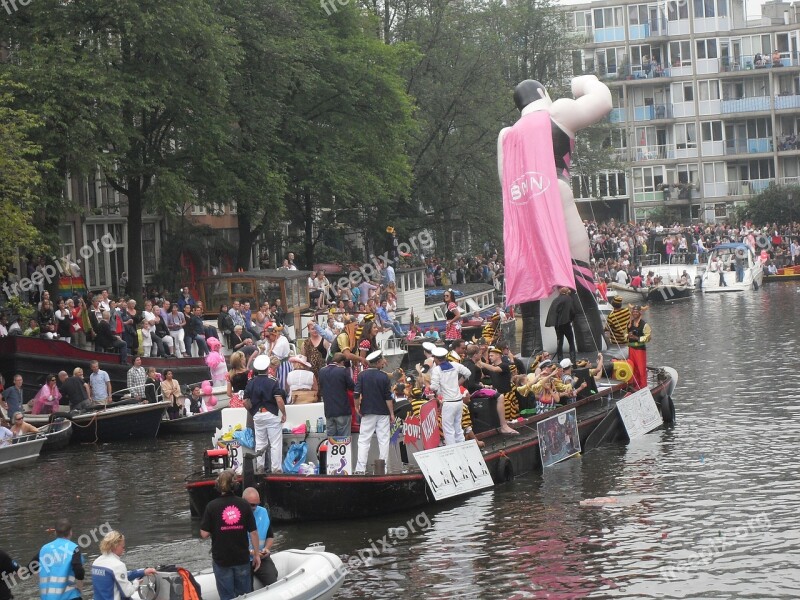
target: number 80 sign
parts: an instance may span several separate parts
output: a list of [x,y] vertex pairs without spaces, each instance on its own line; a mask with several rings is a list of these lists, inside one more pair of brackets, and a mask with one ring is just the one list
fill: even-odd
[[326,471],[328,475],[351,475],[353,471],[352,464],[351,436],[342,436],[340,437],[330,437],[328,440],[328,449],[327,466]]

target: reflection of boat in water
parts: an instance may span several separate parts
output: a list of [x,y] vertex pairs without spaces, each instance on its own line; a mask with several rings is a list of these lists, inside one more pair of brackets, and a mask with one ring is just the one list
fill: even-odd
[[[702,289],[703,293],[736,292],[758,289],[763,281],[763,265],[750,247],[742,243],[729,243],[716,246],[709,254],[708,266],[702,276]],[[725,285],[721,285],[720,274],[721,274]],[[717,268],[712,266],[716,259]],[[739,272],[737,272],[737,262],[739,266]]]
[[[413,509],[432,503],[433,495],[417,465],[413,448],[403,445],[393,456],[391,452],[386,475],[338,475],[250,474],[246,469],[243,482],[244,486],[255,485],[267,502],[271,517],[277,521],[298,521],[362,518]],[[482,454],[494,484],[508,481],[517,475],[541,468],[537,423],[550,417],[576,409],[579,434],[584,449],[623,437],[625,433],[615,409],[616,401],[627,394],[627,384],[612,380],[599,383],[600,393],[510,425],[519,431],[519,435],[511,436],[497,433],[496,429],[476,428],[477,438],[485,443]],[[187,484],[192,514],[201,516],[207,503],[217,496],[214,473],[209,468],[201,475],[188,478]],[[667,369],[651,369],[650,388],[667,424],[674,419],[671,396],[676,381]],[[351,448],[357,448],[357,434],[353,434]],[[309,451],[308,460],[317,461],[314,453]],[[473,422],[478,423],[482,415],[474,414]],[[594,442],[588,439],[594,434]]]

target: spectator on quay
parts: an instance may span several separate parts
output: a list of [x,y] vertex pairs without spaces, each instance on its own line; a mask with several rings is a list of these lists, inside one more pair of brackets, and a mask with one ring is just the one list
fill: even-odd
[[149,403],[157,403],[160,399],[160,392],[161,390],[160,379],[156,371],[155,367],[148,367],[146,374],[145,385],[144,384],[145,400]]
[[120,354],[120,360],[121,364],[126,364],[128,355],[128,346],[122,338],[112,332],[110,322],[110,313],[107,311],[103,311],[101,320],[99,321],[95,330],[95,352],[105,352],[111,350],[118,350]]
[[193,308],[195,307],[195,300],[192,296],[188,287],[182,288],[180,297],[177,302],[179,310],[183,313],[184,306],[188,305]]
[[186,323],[185,316],[179,310],[177,304],[171,305],[171,310],[165,319],[165,323],[173,340],[174,351],[177,358],[182,358],[185,347],[185,334],[184,327]]
[[202,317],[202,307],[195,306],[188,320],[186,328],[186,348],[191,357],[191,347],[194,342],[197,346],[199,357],[204,357],[210,352],[207,344],[204,325]]

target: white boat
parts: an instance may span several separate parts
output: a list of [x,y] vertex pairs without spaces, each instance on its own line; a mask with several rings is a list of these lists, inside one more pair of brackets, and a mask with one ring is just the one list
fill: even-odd
[[[288,549],[270,555],[278,571],[278,581],[267,587],[263,587],[258,580],[254,579],[254,591],[239,597],[254,600],[325,600],[333,597],[342,585],[346,574],[346,569],[339,557],[334,554],[326,552],[324,546],[314,544],[304,550]],[[134,598],[138,600],[176,600],[175,590],[182,592],[182,582],[180,576],[173,572],[158,572],[157,575],[145,578]],[[219,600],[215,579],[212,569],[193,574],[200,587],[202,600]]]
[[[742,243],[729,243],[716,246],[709,254],[708,266],[702,276],[702,289],[703,293],[736,292],[758,289],[763,281],[763,264],[750,247]],[[715,272],[711,271],[711,264],[715,257],[718,264],[722,266],[722,275],[724,279],[725,285],[720,285],[720,271]],[[737,256],[743,260],[741,278],[737,276],[735,265]]]
[[42,434],[30,434],[12,440],[12,443],[4,446],[0,446],[0,471],[3,471],[26,466],[32,462],[36,461],[47,438]]

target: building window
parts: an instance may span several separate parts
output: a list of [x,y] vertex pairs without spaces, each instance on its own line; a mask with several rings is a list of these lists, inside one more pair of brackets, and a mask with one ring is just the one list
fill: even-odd
[[718,58],[717,45],[716,39],[708,39],[704,40],[696,40],[697,56],[698,59],[714,59]]
[[150,276],[154,274],[157,268],[156,249],[156,223],[143,223],[141,236],[143,268],[145,276]]
[[715,0],[694,0],[694,14],[695,18],[710,18],[715,17]]
[[699,100],[703,101],[714,100],[720,100],[720,89],[719,80],[707,80],[698,82],[699,92]]
[[703,164],[704,176],[704,183],[710,185],[718,183],[724,183],[726,180],[725,172],[726,164],[723,162],[712,162]]
[[206,207],[203,205],[192,205],[191,207],[190,214],[198,216],[202,215],[206,215],[207,213]]
[[678,149],[697,148],[696,129],[696,125],[693,123],[679,123],[674,126],[674,131],[676,143]]
[[714,203],[714,209],[715,217],[720,218],[727,218],[727,205],[724,203]]
[[59,258],[68,256],[74,259],[80,258],[75,255],[75,251],[74,228],[72,224],[60,224],[58,228],[59,242]]
[[612,8],[594,9],[594,24],[596,29],[619,27],[623,26],[623,15],[621,7]]
[[668,11],[668,21],[688,20],[688,3],[684,0],[670,0],[667,5]]
[[676,67],[681,66],[689,66],[692,64],[691,43],[690,41],[677,41],[675,42],[670,42],[669,48],[670,52],[671,65]]
[[723,130],[721,121],[709,121],[701,123],[702,142],[718,142],[723,141]]

